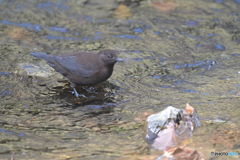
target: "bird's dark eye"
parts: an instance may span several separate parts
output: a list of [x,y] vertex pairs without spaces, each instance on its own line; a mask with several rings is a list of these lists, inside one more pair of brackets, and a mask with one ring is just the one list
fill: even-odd
[[107,58],[112,58],[114,56],[110,55],[106,55],[109,57]]

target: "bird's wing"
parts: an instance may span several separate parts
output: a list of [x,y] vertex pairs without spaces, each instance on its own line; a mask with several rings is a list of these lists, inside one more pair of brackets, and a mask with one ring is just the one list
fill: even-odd
[[71,72],[75,74],[79,75],[85,78],[86,78],[90,77],[93,72],[93,68],[95,72],[95,68],[92,64],[85,62],[84,61],[84,65],[82,64],[80,64],[76,63],[76,57],[74,56],[62,57],[58,57],[54,56],[53,58],[65,68]]

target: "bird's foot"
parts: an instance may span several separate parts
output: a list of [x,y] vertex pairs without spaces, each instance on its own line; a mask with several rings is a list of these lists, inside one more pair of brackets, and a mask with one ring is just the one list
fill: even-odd
[[74,91],[72,91],[72,94],[76,94],[75,95],[78,99],[80,96],[86,98],[88,98],[86,96],[82,94],[78,94],[78,93],[74,87],[72,87]]

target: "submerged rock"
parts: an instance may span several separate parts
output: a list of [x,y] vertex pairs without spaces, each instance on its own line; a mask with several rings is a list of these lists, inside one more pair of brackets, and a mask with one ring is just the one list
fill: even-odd
[[42,77],[46,77],[53,76],[54,72],[55,72],[53,68],[52,68],[46,64],[41,64],[37,65],[30,63],[19,63],[18,66],[19,69],[26,71],[27,75],[30,76]]
[[[28,81],[28,83],[37,84],[35,85],[42,86],[47,86],[47,88],[52,89],[57,87],[62,87],[68,83],[67,79],[60,74],[58,73],[51,67],[48,64],[44,63],[33,64],[31,63],[19,63],[18,66],[19,69],[16,74],[20,77],[21,81],[23,78],[23,80]],[[30,79],[31,82],[29,82],[29,79]]]

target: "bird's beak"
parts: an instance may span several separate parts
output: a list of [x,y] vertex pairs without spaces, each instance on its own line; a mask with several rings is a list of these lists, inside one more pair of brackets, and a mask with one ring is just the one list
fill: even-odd
[[118,57],[116,60],[119,61],[123,61],[125,60]]

